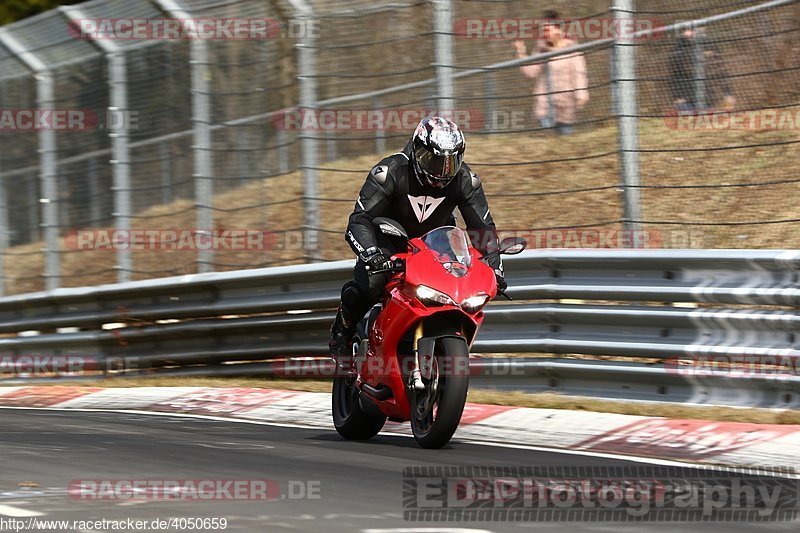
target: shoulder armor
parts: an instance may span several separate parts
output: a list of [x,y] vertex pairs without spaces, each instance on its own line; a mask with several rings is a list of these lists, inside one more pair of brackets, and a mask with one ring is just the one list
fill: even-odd
[[481,186],[481,181],[477,174],[474,174],[476,173],[470,171],[471,184],[473,188],[477,188]]
[[386,181],[388,174],[388,165],[384,164],[379,164],[372,169],[371,174],[375,179],[377,181],[382,184]]
[[385,184],[389,176],[396,177],[398,173],[402,174],[402,168],[408,164],[407,157],[402,153],[393,154],[383,159],[370,171],[370,175],[381,185]]

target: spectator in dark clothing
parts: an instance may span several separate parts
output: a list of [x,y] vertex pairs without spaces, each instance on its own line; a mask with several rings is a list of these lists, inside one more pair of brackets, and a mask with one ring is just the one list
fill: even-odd
[[669,62],[670,70],[670,88],[675,108],[680,112],[702,111],[712,109],[721,104],[723,109],[730,110],[735,106],[735,98],[732,92],[724,62],[718,48],[708,40],[702,28],[690,28],[683,31],[671,53]]

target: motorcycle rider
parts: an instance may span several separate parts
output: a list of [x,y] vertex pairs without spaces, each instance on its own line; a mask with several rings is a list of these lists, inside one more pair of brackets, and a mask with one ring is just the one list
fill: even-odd
[[455,224],[454,210],[458,208],[464,220],[473,245],[484,255],[491,254],[486,261],[494,269],[499,292],[504,292],[507,286],[499,253],[496,230],[479,177],[464,163],[465,143],[463,134],[456,124],[445,118],[434,116],[423,119],[402,151],[381,160],[369,173],[350,216],[345,237],[358,259],[354,268],[354,279],[343,286],[339,308],[331,330],[329,346],[332,358],[350,354],[350,343],[356,324],[374,304],[380,301],[390,276],[388,272],[371,275],[367,272],[389,268],[392,264],[390,257],[396,250],[389,238],[375,231],[372,221],[377,217],[387,217],[399,222],[411,238],[418,237],[438,227]]

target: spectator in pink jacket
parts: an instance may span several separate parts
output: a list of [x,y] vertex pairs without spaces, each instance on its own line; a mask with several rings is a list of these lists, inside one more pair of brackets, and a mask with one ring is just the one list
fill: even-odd
[[[583,54],[578,52],[555,57],[547,61],[520,67],[523,74],[527,77],[535,80],[534,91],[536,98],[534,109],[535,116],[544,128],[554,128],[560,134],[570,134],[579,110],[588,102],[589,98],[586,64]],[[573,46],[577,43],[563,35],[558,12],[554,10],[549,10],[544,13],[545,21],[541,29],[541,36],[531,54],[549,52]],[[528,54],[524,41],[518,40],[513,42],[518,58],[526,58]]]

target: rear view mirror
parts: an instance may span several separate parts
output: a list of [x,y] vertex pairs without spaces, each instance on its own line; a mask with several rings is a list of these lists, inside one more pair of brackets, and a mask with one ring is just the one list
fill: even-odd
[[376,217],[373,221],[373,225],[383,234],[393,237],[397,237],[408,240],[408,236],[405,230],[398,222],[386,217]]
[[527,246],[527,241],[524,239],[516,237],[509,237],[504,239],[500,242],[499,249],[500,253],[506,255],[513,255],[518,254],[524,250]]

